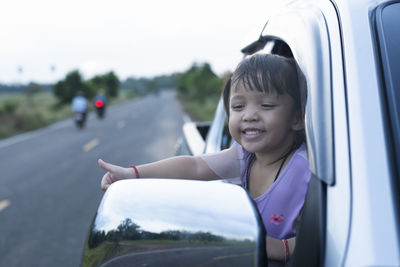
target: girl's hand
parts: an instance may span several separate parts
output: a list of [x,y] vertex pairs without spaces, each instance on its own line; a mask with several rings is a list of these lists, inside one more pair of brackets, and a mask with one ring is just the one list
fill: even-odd
[[99,158],[98,163],[100,167],[107,171],[107,172],[103,177],[101,181],[101,188],[104,192],[112,183],[122,179],[135,178],[136,178],[136,176],[135,171],[131,168],[125,168],[105,162]]

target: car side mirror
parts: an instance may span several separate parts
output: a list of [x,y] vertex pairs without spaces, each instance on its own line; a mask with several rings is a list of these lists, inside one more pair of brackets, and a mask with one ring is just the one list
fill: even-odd
[[266,266],[265,234],[260,217],[251,199],[245,190],[238,186],[226,183],[170,179],[137,179],[133,180],[121,180],[111,185],[103,197],[89,231],[85,244],[81,266],[189,266],[195,264],[201,266]]

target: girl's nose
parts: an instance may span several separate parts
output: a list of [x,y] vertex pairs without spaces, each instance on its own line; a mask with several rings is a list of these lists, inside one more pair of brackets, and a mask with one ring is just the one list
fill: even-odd
[[245,121],[257,121],[259,118],[259,116],[257,111],[258,110],[249,108],[244,112],[243,119]]

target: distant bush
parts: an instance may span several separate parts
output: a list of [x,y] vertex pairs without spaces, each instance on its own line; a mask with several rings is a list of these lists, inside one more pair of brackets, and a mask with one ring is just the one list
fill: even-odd
[[161,75],[150,78],[146,78],[142,77],[141,78],[129,77],[121,83],[121,89],[125,90],[132,91],[137,94],[140,95],[146,94],[150,92],[155,93],[161,90],[166,89],[172,89],[177,87],[177,81],[180,74],[178,73],[174,73],[169,75]]
[[120,86],[120,82],[117,76],[112,71],[108,73],[103,75],[98,75],[92,78],[85,83],[91,88],[91,91],[96,93],[100,90],[104,90],[107,96],[112,97],[117,97],[118,95],[119,90]]
[[59,119],[65,118],[71,114],[69,105],[58,106],[58,110],[54,110],[54,107],[57,100],[51,93],[47,92],[36,93],[35,95],[28,95],[25,93],[15,93],[7,95],[1,95],[0,97],[3,97],[3,101],[0,101],[0,138],[4,138],[10,136],[27,131],[33,130],[47,125]]
[[223,79],[219,78],[212,70],[210,65],[207,63],[201,64],[203,65],[193,64],[189,70],[181,74],[178,78],[177,88],[179,95],[185,99],[189,99],[194,100],[201,102],[205,102],[207,98],[218,98],[221,92],[221,88],[223,83]]
[[86,97],[91,98],[95,95],[95,92],[84,82],[82,77],[78,70],[76,70],[67,74],[65,79],[57,82],[53,89],[55,96],[59,99],[60,103],[71,103],[72,99],[76,95],[78,91],[81,91]]
[[179,75],[177,83],[178,95],[184,106],[187,112],[191,115],[194,120],[211,120],[215,111],[219,99],[221,94],[224,82],[228,73],[223,75],[220,77],[213,72],[211,67],[208,63],[200,64],[201,65],[194,63],[189,70]]
[[44,126],[50,123],[50,121],[46,120],[42,112],[38,111],[34,111],[36,112],[28,113],[24,114],[24,116],[21,116],[20,125],[16,126],[19,131],[28,131],[36,129]]
[[1,105],[0,106],[0,115],[10,114],[15,112],[18,107],[18,102],[13,100],[7,100]]
[[65,79],[59,81],[54,85],[53,90],[54,95],[58,98],[60,103],[71,103],[74,96],[76,96],[78,91],[81,91],[87,99],[92,99],[100,89],[106,91],[106,95],[113,98],[118,96],[119,86],[120,88],[120,82],[117,76],[112,71],[107,73],[103,75],[98,75],[86,81],[82,77],[82,76],[78,70],[75,70],[70,72],[66,75]]

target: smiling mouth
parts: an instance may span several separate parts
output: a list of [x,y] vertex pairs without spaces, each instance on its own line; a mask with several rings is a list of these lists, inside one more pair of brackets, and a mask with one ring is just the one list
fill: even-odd
[[265,131],[258,129],[246,129],[242,131],[242,133],[248,136],[254,136],[264,133],[262,132],[266,132]]

